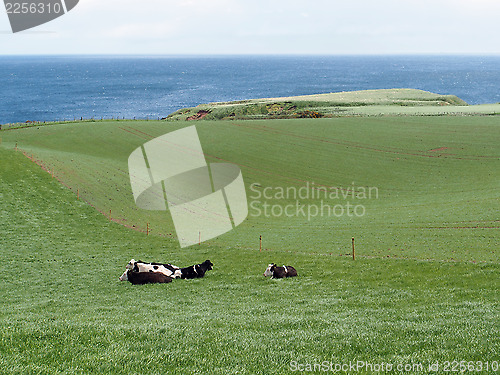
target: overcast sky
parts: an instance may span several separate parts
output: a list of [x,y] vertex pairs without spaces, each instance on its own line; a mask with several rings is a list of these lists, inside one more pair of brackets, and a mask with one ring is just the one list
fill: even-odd
[[500,0],[309,0],[80,0],[79,4],[67,14],[51,22],[24,32],[12,34],[5,8],[0,5],[0,54],[270,54],[431,54],[440,53],[463,54],[500,54]]

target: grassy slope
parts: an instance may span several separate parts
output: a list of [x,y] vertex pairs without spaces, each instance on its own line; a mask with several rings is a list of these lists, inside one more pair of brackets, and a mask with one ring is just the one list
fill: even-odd
[[168,120],[185,120],[204,112],[210,112],[202,117],[207,120],[234,119],[305,118],[314,116],[327,117],[362,116],[383,116],[431,115],[435,116],[444,115],[500,114],[500,104],[479,105],[469,106],[464,101],[453,95],[440,95],[420,90],[408,89],[389,89],[387,90],[370,90],[290,97],[257,99],[229,102],[202,104],[196,107],[181,109],[168,116]]
[[[355,263],[346,258],[289,253],[278,250],[261,254],[253,250],[204,245],[185,251],[177,250],[172,242],[157,236],[148,237],[110,222],[90,207],[75,200],[75,196],[20,154],[1,150],[2,238],[0,341],[0,372],[8,374],[46,374],[69,373],[143,374],[160,373],[267,374],[288,372],[290,362],[330,361],[344,363],[355,360],[397,363],[424,363],[458,359],[491,361],[499,350],[498,263],[428,262],[409,260],[358,259]],[[177,281],[169,285],[133,286],[116,280],[131,253],[150,259],[161,259],[187,263],[210,257],[217,266],[203,280]],[[259,274],[270,259],[299,266],[300,277],[293,280],[268,281]]]
[[[250,217],[234,231],[200,246],[179,250],[168,214],[148,216],[131,205],[126,162],[129,153],[147,140],[183,126],[187,123],[143,122],[107,122],[59,125],[1,132],[0,163],[0,241],[2,257],[0,285],[0,373],[165,373],[264,374],[289,372],[289,361],[310,362],[320,361],[347,362],[357,360],[378,362],[431,364],[438,360],[493,360],[499,349],[498,171],[499,117],[391,117],[387,118],[201,122],[196,124],[208,161],[228,160],[241,166],[247,188],[255,181],[263,187],[289,186],[302,187],[306,181],[334,187],[377,186],[380,198],[366,201],[366,218],[278,218]],[[176,281],[172,284],[136,287],[116,281],[130,257],[167,261],[184,266],[210,258],[217,266],[202,280]],[[301,277],[293,280],[268,281],[260,275],[270,261],[295,265]],[[148,237],[110,221],[74,195],[77,186],[82,197],[123,224],[141,226],[150,219],[154,235]],[[51,170],[55,166],[55,176],[75,191],[71,192],[13,148],[16,143]],[[350,236],[357,237],[357,262],[339,254],[350,253]],[[258,253],[258,235],[263,234],[265,251]],[[270,200],[269,204],[284,204],[281,200]],[[29,265],[19,273],[19,265]]]
[[[243,248],[255,248],[259,235],[263,235],[266,248],[308,253],[348,253],[352,236],[357,237],[359,254],[367,256],[393,256],[409,258],[479,261],[496,261],[499,255],[494,250],[498,245],[498,143],[498,117],[406,117],[402,118],[344,118],[230,122],[198,121],[197,126],[208,161],[214,162],[227,160],[241,166],[250,202],[258,200],[273,205],[295,204],[295,200],[259,199],[250,187],[254,182],[264,187],[304,187],[307,183],[339,188],[376,187],[379,193],[378,199],[324,199],[329,206],[353,204],[366,206],[366,215],[357,219],[349,216],[314,218],[310,221],[300,215],[292,218],[254,217],[257,211],[253,209],[241,230],[232,232],[210,243]],[[147,140],[186,125],[186,123],[113,121],[100,123],[69,124],[7,131],[3,133],[3,146],[13,148],[17,141],[20,148],[42,160],[55,175],[98,209],[118,222],[144,230],[148,221],[153,233],[175,238],[173,224],[168,214],[137,209],[131,198],[127,164],[128,155]],[[321,204],[318,199],[301,203]]]

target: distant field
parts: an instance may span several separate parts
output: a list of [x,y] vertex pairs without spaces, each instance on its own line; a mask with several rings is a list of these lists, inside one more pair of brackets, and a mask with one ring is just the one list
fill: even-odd
[[168,116],[168,120],[195,120],[200,119],[215,120],[263,119],[286,118],[309,118],[359,116],[363,117],[372,116],[409,116],[478,115],[493,115],[500,114],[500,104],[475,105],[471,106],[456,96],[450,95],[440,95],[420,90],[408,89],[389,89],[387,90],[371,90],[290,97],[257,99],[240,101],[203,104],[196,107],[181,109]]
[[[358,238],[359,255],[467,261],[495,261],[499,255],[493,251],[498,245],[498,194],[499,146],[498,117],[395,117],[391,118],[368,118],[310,119],[232,122],[198,122],[197,126],[208,162],[230,161],[241,166],[250,203],[256,201],[250,210],[250,215],[242,227],[213,242],[253,249],[260,235],[264,235],[266,248],[298,251],[306,253],[348,253],[351,236]],[[186,125],[186,123],[109,121],[105,122],[57,125],[3,132],[3,148],[13,149],[15,145],[39,161],[60,180],[106,215],[127,226],[146,231],[146,223],[150,222],[152,233],[176,237],[169,214],[141,210],[135,207],[130,188],[127,162],[129,154],[147,140]],[[329,217],[314,217],[310,220],[299,212],[291,217],[276,217],[271,213],[256,216],[264,203],[284,207],[297,202],[295,198],[261,199],[259,190],[266,189],[274,196],[278,187],[307,188],[311,191],[304,204],[320,205],[322,200],[330,206],[362,205],[366,212],[360,217],[339,215],[340,209]],[[330,194],[314,199],[312,185],[346,193],[361,188],[374,188],[371,198],[352,199],[352,195],[330,199]]]
[[[0,240],[2,258],[0,284],[0,374],[85,374],[92,373],[131,374],[283,374],[294,373],[292,363],[346,363],[357,361],[411,365],[413,370],[391,373],[434,373],[428,366],[439,362],[442,374],[445,361],[500,361],[500,314],[498,294],[500,287],[500,116],[387,116],[358,117],[209,121],[102,121],[34,126],[0,132]],[[169,213],[147,212],[135,208],[129,183],[127,158],[134,149],[155,137],[195,123],[208,162],[235,162],[242,170],[250,206],[248,218],[234,230],[208,242],[180,250]],[[133,286],[117,280],[131,258],[162,261],[184,266],[211,259],[216,267],[201,280],[176,280],[168,285]],[[269,262],[294,265],[300,276],[289,280],[267,280],[261,275]],[[312,215],[320,205],[344,209],[343,215]],[[308,193],[298,197],[279,195],[283,191]],[[357,260],[351,256],[351,237],[355,238]],[[259,238],[262,234],[264,247],[259,253]],[[145,231],[148,221],[152,232],[147,237]],[[366,368],[356,373],[377,373]]]

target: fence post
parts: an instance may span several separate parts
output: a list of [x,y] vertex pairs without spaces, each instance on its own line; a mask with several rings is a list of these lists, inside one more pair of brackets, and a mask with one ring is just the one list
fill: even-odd
[[354,241],[354,237],[352,237],[352,255],[354,261],[355,259],[355,248]]

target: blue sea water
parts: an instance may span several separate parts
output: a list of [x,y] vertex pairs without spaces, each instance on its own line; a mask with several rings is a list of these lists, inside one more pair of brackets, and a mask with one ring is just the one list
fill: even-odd
[[0,56],[0,124],[30,121],[48,121],[81,118],[153,118],[164,117],[178,109],[208,102],[238,100],[263,97],[275,97],[382,88],[415,88],[443,94],[454,94],[471,104],[493,103],[500,102],[500,56],[240,56],[190,57],[38,56]]

